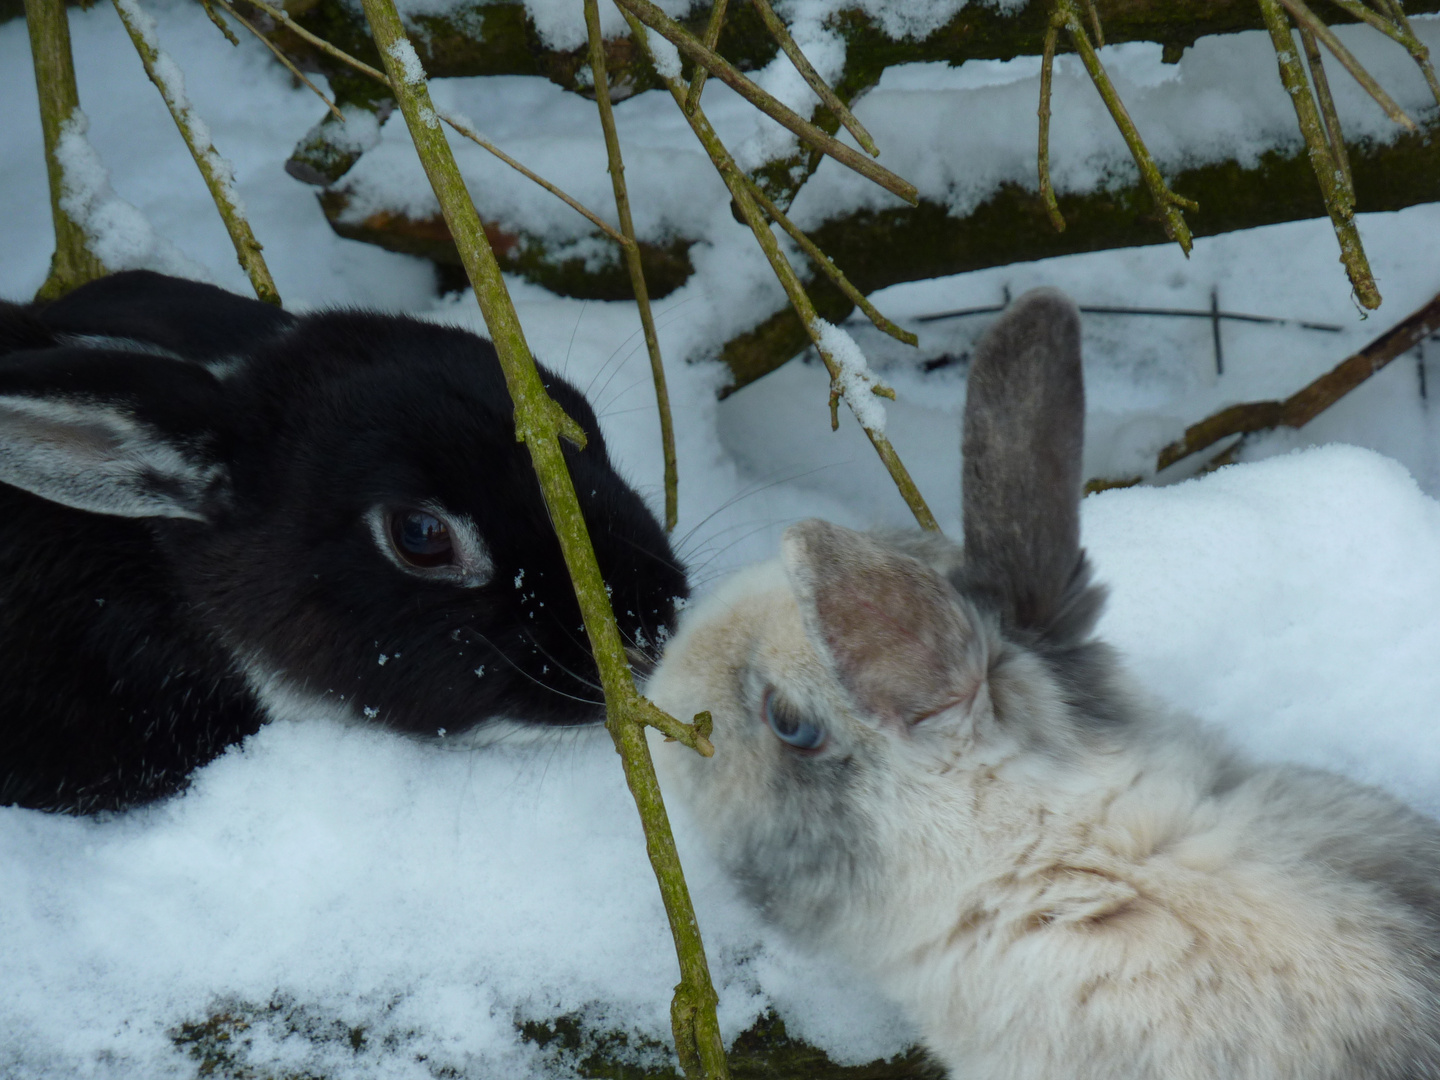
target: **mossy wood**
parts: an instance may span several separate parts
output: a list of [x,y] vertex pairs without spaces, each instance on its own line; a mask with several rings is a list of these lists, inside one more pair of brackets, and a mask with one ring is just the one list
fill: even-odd
[[[952,216],[944,206],[925,201],[917,208],[860,212],[831,220],[811,231],[811,237],[866,294],[893,284],[1049,257],[1157,242],[1162,235],[1147,188],[1139,182],[1120,189],[1059,195],[1058,203],[1069,225],[1063,233],[1055,231],[1042,200],[1029,186],[1006,184],[965,216]],[[1323,217],[1327,213],[1305,149],[1267,151],[1253,168],[1228,160],[1172,173],[1172,186],[1199,201],[1201,209],[1188,215],[1194,235],[1202,237],[1288,221]],[[1355,142],[1348,145],[1358,211],[1391,211],[1440,199],[1440,119],[1432,119],[1416,133],[1401,135],[1392,143]],[[809,344],[801,322],[787,307],[726,343],[720,355],[732,374],[731,392],[774,370]],[[820,316],[835,323],[851,314],[852,302],[818,274],[806,284]]]
[[25,0],[25,11],[36,79],[53,224],[56,241],[48,275],[35,297],[41,300],[52,299],[106,273],[106,269],[88,249],[83,231],[62,209],[63,172],[55,154],[63,125],[79,108],[65,0]]
[[393,0],[364,0],[365,14],[416,149],[457,246],[497,352],[514,408],[516,438],[527,446],[572,581],[605,692],[607,723],[642,820],[647,849],[674,937],[682,982],[674,988],[671,1011],[677,1053],[691,1080],[724,1080],[728,1076],[716,1013],[717,1001],[698,927],[649,754],[644,727],[652,725],[703,753],[714,753],[703,731],[668,717],[638,693],[559,440],[583,446],[586,433],[546,394],[497,262],[434,109],[426,81]]
[[[265,1003],[230,1000],[204,1018],[181,1023],[167,1033],[173,1045],[196,1064],[198,1075],[213,1080],[330,1080],[324,1073],[270,1068],[255,1061],[256,1046],[273,1046],[275,1037],[362,1054],[378,1042],[390,1054],[405,1054],[404,1044],[391,1033],[382,1034],[282,995]],[[516,1019],[515,1026],[522,1040],[536,1048],[557,1080],[576,1076],[588,1080],[679,1080],[667,1048],[632,1033],[596,1027],[581,1015],[569,1014],[545,1020]],[[855,1065],[837,1064],[821,1050],[789,1034],[782,1019],[770,1011],[737,1037],[730,1048],[731,1075],[737,1080],[943,1080],[944,1072],[917,1047],[892,1057]],[[490,1075],[454,1070],[445,1065],[435,1074],[459,1080]]]

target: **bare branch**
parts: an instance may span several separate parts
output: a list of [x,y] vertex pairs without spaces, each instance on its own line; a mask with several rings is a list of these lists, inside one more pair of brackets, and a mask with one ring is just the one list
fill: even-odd
[[596,0],[583,0],[590,50],[590,60],[596,91],[596,99],[607,149],[609,173],[612,179],[618,218],[627,243],[623,250],[638,308],[651,366],[661,430],[665,499],[665,527],[668,532],[674,530],[678,517],[678,475],[673,424],[664,367],[635,235],[624,175],[624,167],[610,97],[598,6]]
[[705,67],[752,104],[796,135],[807,144],[859,173],[913,205],[918,202],[918,194],[913,185],[827,134],[760,88],[727,61],[695,38],[683,27],[648,0],[616,0],[622,10],[662,35],[696,63]]

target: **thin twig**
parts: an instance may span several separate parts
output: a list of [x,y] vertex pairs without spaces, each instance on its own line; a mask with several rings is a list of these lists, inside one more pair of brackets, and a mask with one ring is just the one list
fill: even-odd
[[1198,204],[1170,190],[1137,130],[1087,35],[1072,0],[1055,0],[1055,11],[1061,18],[1092,80],[1124,137],[1161,217],[1167,236],[1178,243],[1188,257],[1192,246],[1192,235],[1181,210],[1198,211]]
[[878,157],[880,152],[869,133],[814,68],[794,40],[785,24],[776,14],[767,0],[751,0],[768,31],[825,107],[835,115],[863,149],[873,157]]
[[1059,32],[1064,21],[1052,15],[1045,36],[1040,77],[1040,101],[1037,113],[1039,120],[1037,163],[1040,193],[1050,220],[1058,233],[1066,230],[1066,222],[1060,211],[1052,184],[1049,165],[1049,130],[1051,115],[1052,75]]
[[1300,28],[1310,30],[1330,51],[1352,76],[1380,106],[1392,120],[1410,130],[1416,130],[1417,125],[1365,69],[1343,44],[1329,27],[1301,0],[1279,0],[1280,4],[1289,12]]
[[621,9],[666,38],[694,62],[705,67],[752,104],[800,138],[805,143],[864,176],[913,205],[918,205],[918,192],[912,184],[821,130],[755,84],[731,64],[701,42],[649,0],[615,0]]
[[1324,61],[1315,37],[1308,28],[1301,26],[1299,31],[1318,105],[1325,126],[1330,152],[1347,199],[1353,205],[1355,197],[1348,153],[1344,140],[1343,132],[1324,68]]
[[[498,265],[432,103],[423,71],[392,0],[364,0],[363,7],[411,136],[456,244],[495,346],[514,407],[516,435],[527,447],[573,583],[606,697],[607,722],[643,823],[646,845],[670,923],[682,977],[672,1002],[677,1052],[692,1073],[721,1080],[728,1076],[715,1008],[717,1002],[698,927],[651,762],[643,725],[658,711],[638,694],[559,439],[584,440],[584,433],[546,393]],[[700,727],[673,722],[673,731],[694,746],[709,745]]]
[[[568,205],[594,224],[611,239],[623,247],[629,244],[625,236],[564,191],[532,171],[481,136],[460,118],[436,110],[436,115],[458,133],[476,144]],[[294,22],[288,13],[264,0],[245,0],[251,5],[271,16],[292,32],[325,53],[395,92],[386,74],[343,51]]]
[[[716,49],[726,13],[727,0],[714,0],[704,36],[702,40],[706,47],[712,50]],[[702,65],[696,64],[688,90],[685,107],[687,111],[691,111],[699,104],[704,85],[709,75],[709,70]]]
[[1096,48],[1103,48],[1105,44],[1101,20],[1094,0],[1084,0],[1095,39]]
[[[817,313],[796,272],[787,259],[753,195],[753,186],[725,147],[700,106],[686,113],[686,89],[680,81],[666,79],[666,84],[696,136],[704,147],[765,254],[797,314],[801,319],[831,377],[831,407],[835,407],[842,383],[842,372],[837,360],[821,341]],[[846,395],[847,402],[921,528],[938,531],[938,524],[900,458],[884,433],[860,421],[859,412],[863,409]],[[632,12],[621,6],[636,41],[648,48],[644,26]],[[872,388],[873,392],[885,393],[885,388]]]
[[147,75],[158,89],[199,169],[230,236],[240,265],[246,272],[258,299],[279,306],[281,299],[261,253],[262,248],[240,206],[234,188],[233,166],[219,155],[210,138],[208,129],[195,112],[185,93],[180,68],[157,46],[155,21],[139,7],[135,0],[114,0],[115,7],[141,59]]
[[1407,352],[1440,328],[1440,294],[1427,304],[1401,321],[1363,348],[1283,401],[1262,401],[1231,406],[1190,426],[1182,438],[1164,448],[1157,457],[1156,470],[1162,470],[1229,437],[1249,434],[1277,427],[1301,428],[1400,355]]
[[1395,25],[1404,35],[1402,41],[1423,73],[1438,105],[1440,105],[1440,80],[1431,61],[1428,47],[1418,38],[1399,0],[1380,0],[1390,15]]
[[1367,309],[1377,308],[1381,301],[1354,219],[1354,205],[1340,181],[1340,173],[1330,152],[1326,135],[1304,68],[1299,59],[1288,20],[1279,0],[1257,0],[1271,37],[1282,82],[1291,99],[1312,166],[1341,249],[1341,258],[1359,302]]
[[623,250],[638,308],[650,361],[660,423],[664,469],[665,527],[667,532],[674,530],[678,517],[678,474],[673,423],[664,368],[634,229],[624,174],[624,166],[608,86],[608,77],[597,0],[584,0],[584,11],[589,39],[589,55],[619,222],[624,236],[630,241]]
[[[226,0],[204,0],[206,10],[211,16],[213,21],[229,37],[234,37],[214,12],[212,4],[219,4],[221,8],[266,45],[275,56],[293,75],[313,92],[323,101],[330,112],[339,122],[344,123],[346,119],[334,102],[329,98],[307,77],[298,68],[280,48],[236,11]],[[238,45],[238,38],[232,42]]]
[[[240,45],[240,39],[219,16],[215,10],[211,0],[201,0],[202,6],[208,18],[217,27],[234,48]],[[232,16],[236,14],[231,10]]]
[[1405,47],[1420,68],[1438,104],[1440,104],[1440,83],[1430,59],[1429,49],[1418,37],[1399,3],[1394,0],[1376,0],[1389,16],[1379,14],[1359,0],[1331,0],[1337,5],[1357,19],[1384,33]]
[[800,229],[788,217],[748,175],[746,181],[752,196],[764,211],[781,226],[803,251],[870,320],[877,329],[908,345],[918,346],[918,336],[900,327],[882,314],[848,279],[835,263]]

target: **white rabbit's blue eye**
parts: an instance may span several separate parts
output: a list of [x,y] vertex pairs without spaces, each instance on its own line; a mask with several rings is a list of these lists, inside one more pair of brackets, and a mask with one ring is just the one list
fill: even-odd
[[810,720],[776,693],[773,688],[767,688],[762,701],[762,711],[765,721],[777,738],[789,746],[802,751],[814,751],[820,749],[827,740],[824,728]]
[[426,511],[408,508],[390,510],[388,521],[390,536],[395,549],[402,559],[414,566],[424,569],[450,565],[456,562],[456,555],[449,527],[443,520]]

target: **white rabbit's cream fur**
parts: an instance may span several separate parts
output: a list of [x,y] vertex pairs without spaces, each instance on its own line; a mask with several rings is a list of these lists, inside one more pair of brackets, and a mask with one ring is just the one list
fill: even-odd
[[[804,633],[799,607],[777,561],[748,571],[686,614],[649,691],[659,706],[685,716],[703,704],[714,713],[716,756],[709,761],[669,744],[655,750],[668,791],[688,802],[711,842],[772,918],[797,936],[870,970],[915,1019],[931,1049],[958,1077],[1030,1080],[1137,1077],[1346,1079],[1364,1076],[1434,1076],[1433,1065],[1367,1072],[1351,1054],[1411,1043],[1435,1021],[1434,983],[1414,976],[1420,957],[1397,955],[1396,941],[1424,937],[1425,929],[1381,887],[1336,874],[1310,856],[1333,839],[1337,820],[1401,829],[1410,821],[1387,797],[1320,774],[1245,768],[1202,727],[1157,712],[1138,744],[1036,748],[998,728],[989,698],[1025,698],[1024,707],[1050,712],[1055,688],[1027,662],[1001,668],[967,714],[932,717],[912,733],[879,728],[858,719]],[[794,845],[788,750],[765,727],[754,686],[775,684],[833,723],[830,736],[851,757],[853,806],[837,820],[812,822],[814,832],[860,864],[806,880],[779,858],[770,860],[787,880],[767,881],[766,854]],[[1286,815],[1290,788],[1306,791],[1302,806],[1327,807],[1334,817]]]
[[[1076,523],[1062,521],[1033,543],[1038,555],[1005,564],[1007,537],[1034,535],[1002,520],[1050,497],[1056,517],[1074,513],[1079,481],[1026,477],[1020,458],[984,459],[986,474],[966,487],[966,552],[936,540],[860,534],[815,521],[787,529],[782,559],[748,569],[685,614],[647,693],[675,716],[712,711],[716,755],[707,761],[675,745],[655,745],[668,796],[685,800],[719,856],[767,917],[801,940],[867,968],[912,1015],[931,1050],[959,1080],[1435,1080],[1440,1077],[1440,842],[1436,825],[1382,793],[1318,771],[1252,765],[1196,720],[1169,712],[1130,685],[1112,652],[1089,637],[1100,600],[1080,557]],[[991,365],[1020,356],[1067,315],[1068,306],[1044,294],[1016,305],[1032,322],[991,347]],[[785,744],[766,721],[766,692],[826,735],[813,752]],[[1016,474],[1027,503],[1016,510],[983,484]],[[970,409],[1006,409],[1009,390],[978,398],[973,373]],[[1051,583],[1030,590],[1032,565],[1052,565]],[[1083,400],[1020,407],[1074,411]]]

